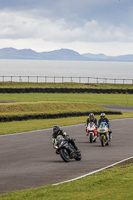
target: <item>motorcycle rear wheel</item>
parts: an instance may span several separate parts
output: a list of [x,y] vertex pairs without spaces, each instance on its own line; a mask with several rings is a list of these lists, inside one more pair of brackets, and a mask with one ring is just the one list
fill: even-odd
[[61,157],[65,162],[69,162],[70,159],[68,150],[64,148],[61,148],[59,151]]
[[101,136],[101,145],[104,146],[105,146],[105,141],[104,136]]

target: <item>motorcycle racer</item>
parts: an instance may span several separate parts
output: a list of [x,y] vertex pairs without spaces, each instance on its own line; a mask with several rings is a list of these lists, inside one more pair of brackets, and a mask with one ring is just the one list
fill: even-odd
[[100,118],[98,122],[98,128],[102,122],[106,122],[108,126],[109,132],[109,138],[111,141],[112,136],[112,132],[110,128],[110,123],[108,119],[108,118],[105,117],[105,113],[101,113]]
[[[64,139],[71,143],[73,145],[77,152],[79,152],[79,151],[76,145],[75,144],[74,140],[70,138],[68,134],[62,130],[61,131],[60,126],[56,125],[53,127],[52,142],[53,146],[59,145],[56,143],[56,139],[58,135],[62,135]],[[57,149],[56,153],[58,154],[59,153]]]
[[[97,119],[95,118],[93,113],[91,113],[90,112],[89,117],[86,122],[86,133],[87,131],[87,127],[90,122],[93,122],[96,126],[96,130],[97,128]],[[96,139],[97,136],[97,130],[94,131],[95,137]]]

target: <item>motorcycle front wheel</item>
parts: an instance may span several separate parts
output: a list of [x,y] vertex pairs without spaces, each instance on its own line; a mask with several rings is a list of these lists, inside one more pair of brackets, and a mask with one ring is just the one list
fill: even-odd
[[93,136],[91,132],[90,134],[90,138],[89,136],[90,142],[91,144],[93,141]]
[[82,158],[81,154],[82,153],[78,152],[76,157],[75,158],[76,161],[80,161]]
[[70,159],[68,150],[64,148],[61,148],[59,151],[61,157],[65,162],[69,162]]

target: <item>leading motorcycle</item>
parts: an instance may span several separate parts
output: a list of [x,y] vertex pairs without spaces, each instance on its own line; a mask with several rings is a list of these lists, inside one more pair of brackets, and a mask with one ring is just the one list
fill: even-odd
[[59,154],[60,154],[61,158],[66,162],[68,162],[71,160],[69,159],[74,159],[78,161],[80,161],[82,157],[81,154],[81,152],[76,150],[72,144],[70,143],[68,139],[67,140],[62,137],[64,136],[60,135],[58,136],[57,136],[54,147],[56,149],[56,153]]

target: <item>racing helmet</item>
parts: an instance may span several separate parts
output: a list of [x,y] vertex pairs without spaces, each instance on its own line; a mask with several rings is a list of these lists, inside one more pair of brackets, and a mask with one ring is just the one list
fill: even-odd
[[89,115],[90,120],[93,120],[94,119],[94,115],[95,114],[91,113]]
[[59,125],[55,125],[53,128],[53,132],[56,133],[58,133],[60,130],[60,126]]
[[102,118],[100,119],[104,119],[105,117],[105,113],[101,113],[100,117]]

